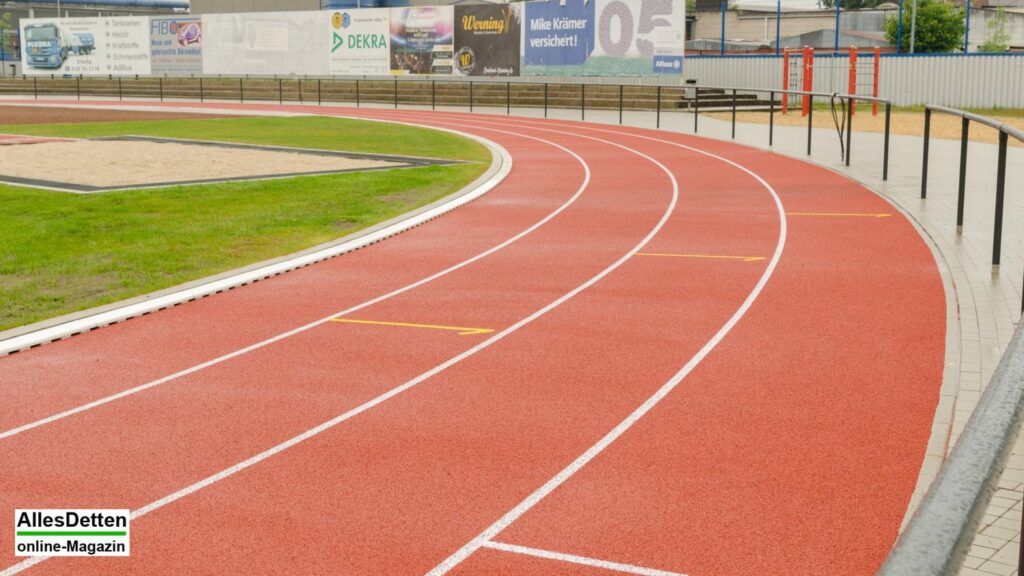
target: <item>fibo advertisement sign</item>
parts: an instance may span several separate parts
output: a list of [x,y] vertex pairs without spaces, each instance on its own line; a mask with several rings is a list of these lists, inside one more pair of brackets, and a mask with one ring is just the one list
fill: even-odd
[[152,74],[202,74],[202,54],[203,34],[201,18],[197,16],[189,17],[154,17],[150,19],[151,59]]

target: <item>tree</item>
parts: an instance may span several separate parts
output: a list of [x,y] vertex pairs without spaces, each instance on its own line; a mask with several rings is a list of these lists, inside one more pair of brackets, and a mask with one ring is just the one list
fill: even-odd
[[1009,50],[1010,35],[1006,30],[1007,16],[1003,8],[999,7],[993,17],[986,22],[987,36],[987,40],[979,46],[979,51],[984,52],[1005,52]]
[[[950,3],[938,0],[917,0],[917,16],[915,46],[915,52],[949,52],[961,47],[965,31],[964,12]],[[903,29],[901,51],[908,52],[910,48],[910,41],[913,11],[906,2],[903,14]],[[898,16],[894,15],[887,18],[885,22],[885,35],[889,43],[893,45],[897,44]]]
[[17,53],[17,49],[18,35],[10,13],[0,14],[0,49],[6,58],[13,58]]

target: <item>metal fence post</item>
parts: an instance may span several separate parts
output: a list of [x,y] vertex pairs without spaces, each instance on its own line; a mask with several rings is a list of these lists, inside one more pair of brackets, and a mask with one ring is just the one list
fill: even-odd
[[473,81],[469,81],[469,89],[470,87],[469,96],[469,106],[470,112],[473,112],[473,107],[474,87],[474,83]]
[[322,81],[319,77],[317,80],[317,102],[318,106],[322,106],[321,86]]
[[355,89],[356,91],[356,100],[357,108],[360,107],[360,88],[359,79],[356,79]]
[[695,90],[694,95],[693,107],[694,115],[694,133],[696,134],[698,131],[699,102],[699,87],[695,86],[694,89]]
[[278,82],[279,102],[279,104],[283,104],[283,79],[278,78]]
[[770,104],[769,127],[769,146],[773,146],[774,119],[775,110],[774,101],[774,91],[770,91]]
[[969,120],[965,115],[962,119],[961,147],[960,154],[960,167],[958,185],[958,194],[957,213],[956,228],[957,234],[961,234],[962,230],[964,213],[966,176],[968,150]]
[[78,100],[81,100],[81,75],[79,75],[76,79],[76,96]]
[[436,80],[431,80],[431,104],[432,110],[436,110]]
[[[200,97],[200,101],[203,102],[204,100],[204,84],[203,79],[201,76],[199,79]],[[120,88],[120,78],[119,80],[119,90]]]
[[884,148],[883,151],[883,181],[887,181],[888,177],[889,155],[890,133],[891,103],[887,101],[885,108]]
[[999,140],[996,191],[996,199],[994,223],[993,256],[992,255],[993,272],[996,273],[1000,264],[1001,238],[1005,189],[1006,164],[1008,136],[1006,132],[1000,131]]
[[581,83],[581,120],[585,120],[585,91],[586,85],[585,83]]
[[[122,80],[121,76],[118,79],[118,91],[119,101],[123,101]],[[202,102],[202,97],[201,100]]]
[[240,101],[244,103],[244,82],[242,78],[239,78]]
[[662,88],[659,84],[656,91],[656,128],[660,128],[660,123],[661,101],[661,94]]
[[808,113],[807,136],[807,155],[810,156],[812,147],[812,137],[813,115],[813,96],[808,96]]
[[506,81],[506,114],[510,116],[510,82]]
[[852,123],[854,108],[854,99],[850,98],[848,102],[846,124],[846,136],[845,165],[850,167],[850,160],[852,144]]
[[38,89],[37,82],[38,78],[33,78],[33,91],[34,99],[38,99]]
[[623,90],[624,86],[620,84],[619,87],[619,124],[621,125],[623,122]]
[[731,138],[735,140],[736,132],[736,118],[737,96],[737,90],[733,88],[732,92],[731,113]]
[[398,107],[398,80],[396,77],[394,80],[394,108],[397,109]]
[[547,118],[548,116],[548,83],[544,83],[544,117]]
[[923,155],[920,197],[923,199],[927,197],[927,186],[928,164],[929,152],[930,130],[931,110],[925,107],[925,119],[923,141]]

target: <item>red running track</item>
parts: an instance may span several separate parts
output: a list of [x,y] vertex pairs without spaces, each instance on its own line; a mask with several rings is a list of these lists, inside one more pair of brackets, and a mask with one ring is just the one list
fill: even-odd
[[[477,133],[506,147],[516,161],[507,180],[476,202],[377,245],[275,278],[0,359],[0,518],[27,507],[132,508],[131,558],[51,559],[35,564],[0,546],[0,573],[104,574],[265,573],[297,574],[502,573],[866,574],[876,570],[894,541],[923,460],[941,381],[945,332],[944,290],[932,254],[910,223],[877,195],[829,170],[739,145],[643,129],[447,113],[248,105],[232,106],[392,119]],[[329,321],[198,370],[184,371],[437,274],[490,250],[484,257],[351,314],[346,319],[494,329],[477,334]],[[47,417],[128,390],[134,392],[52,422]],[[12,542],[11,523],[0,521],[0,542]]]

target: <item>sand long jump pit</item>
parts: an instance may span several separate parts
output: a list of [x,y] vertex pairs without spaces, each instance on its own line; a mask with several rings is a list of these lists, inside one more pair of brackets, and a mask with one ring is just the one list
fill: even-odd
[[22,139],[0,147],[0,183],[77,193],[93,193],[120,190],[247,180],[255,180],[457,163],[456,161],[296,148],[133,136],[87,139]]

